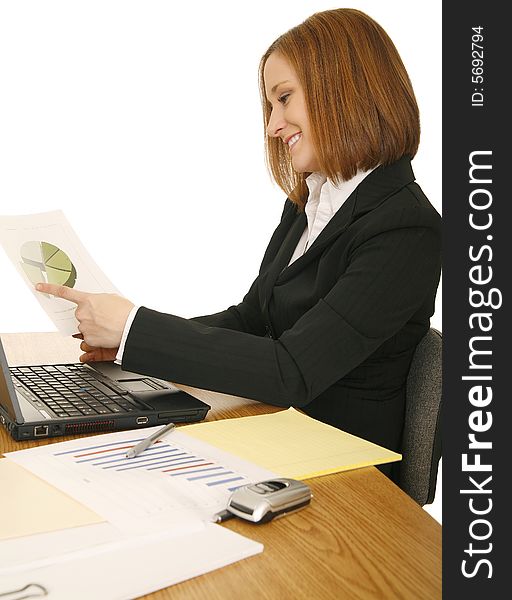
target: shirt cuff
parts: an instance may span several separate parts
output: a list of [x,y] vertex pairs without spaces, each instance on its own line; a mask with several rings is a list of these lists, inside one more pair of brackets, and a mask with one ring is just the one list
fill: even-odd
[[119,348],[116,356],[115,363],[121,365],[122,363],[122,359],[127,338],[132,324],[138,310],[139,310],[140,306],[134,306],[129,314],[125,324]]

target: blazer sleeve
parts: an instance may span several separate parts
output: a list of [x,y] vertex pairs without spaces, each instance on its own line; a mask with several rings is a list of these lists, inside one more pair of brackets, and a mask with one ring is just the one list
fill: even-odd
[[396,224],[383,231],[366,232],[354,247],[349,265],[327,295],[323,298],[277,339],[273,339],[160,313],[143,307],[138,311],[129,333],[123,358],[123,368],[179,383],[259,400],[279,406],[304,406],[362,362],[386,340],[399,331],[416,312],[438,283],[440,259],[440,239],[438,227]]
[[190,320],[212,327],[222,328],[239,331],[256,335],[265,335],[265,328],[258,302],[258,279],[256,279],[240,304],[232,306],[225,310],[214,314],[195,317]]

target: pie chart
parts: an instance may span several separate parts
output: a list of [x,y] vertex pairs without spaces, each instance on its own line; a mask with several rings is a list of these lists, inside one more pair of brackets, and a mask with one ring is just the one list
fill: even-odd
[[43,241],[27,241],[20,248],[21,265],[26,275],[33,284],[44,282],[67,286],[72,288],[76,281],[77,272],[73,264],[65,252],[53,244]]

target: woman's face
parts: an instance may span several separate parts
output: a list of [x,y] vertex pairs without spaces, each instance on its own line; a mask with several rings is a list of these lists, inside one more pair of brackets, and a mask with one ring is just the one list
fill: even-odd
[[304,92],[293,69],[286,59],[277,52],[273,52],[267,59],[264,69],[264,77],[266,97],[273,107],[267,126],[267,134],[272,137],[280,138],[288,148],[294,170],[298,173],[320,171],[311,138],[311,130],[306,108]]

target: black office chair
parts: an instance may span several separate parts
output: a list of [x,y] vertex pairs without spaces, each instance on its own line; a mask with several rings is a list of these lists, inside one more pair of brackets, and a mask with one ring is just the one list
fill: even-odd
[[442,334],[432,327],[419,343],[413,356],[406,386],[406,409],[402,448],[402,460],[400,468],[399,485],[406,493],[422,506],[433,502],[435,493],[439,462],[442,450],[441,437],[442,373]]

